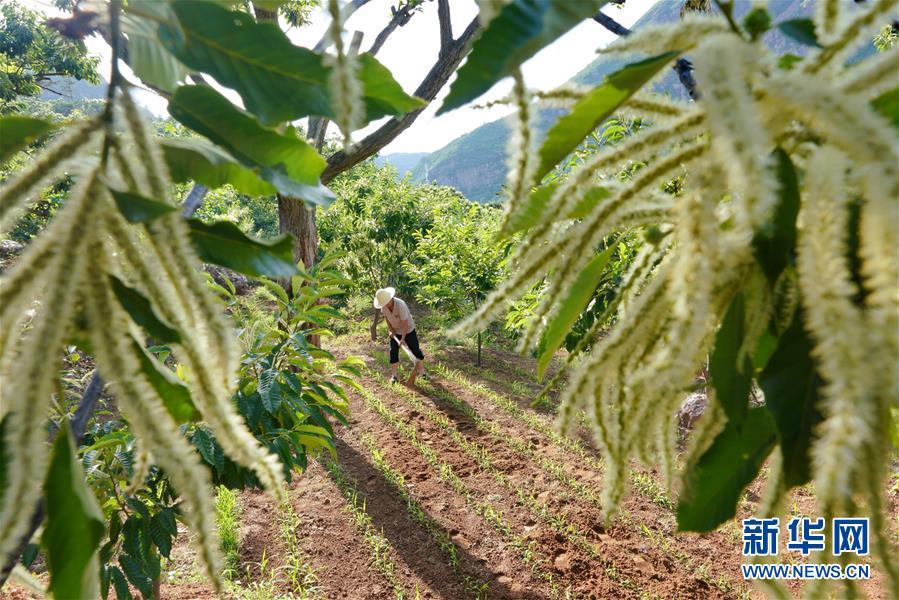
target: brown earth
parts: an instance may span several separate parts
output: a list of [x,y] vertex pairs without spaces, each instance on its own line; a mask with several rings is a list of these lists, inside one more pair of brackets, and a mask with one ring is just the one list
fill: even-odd
[[[764,490],[764,475],[747,489],[735,520],[711,534],[677,534],[676,518],[655,472],[637,469],[650,484],[630,492],[618,516],[606,526],[598,504],[602,481],[601,466],[559,446],[493,402],[488,395],[437,375],[432,363],[428,376],[410,400],[406,388],[387,384],[370,373],[387,374],[382,348],[361,335],[343,337],[328,345],[337,355],[361,354],[370,369],[359,382],[369,394],[351,393],[349,427],[337,427],[337,462],[345,480],[354,486],[369,523],[368,536],[354,517],[326,456],[295,480],[290,489],[291,504],[301,523],[297,532],[301,554],[316,574],[318,593],[306,597],[345,599],[428,598],[453,600],[467,597],[616,599],[621,598],[764,598],[764,593],[742,581],[739,519],[750,516]],[[242,493],[241,539],[236,587],[268,578],[273,580],[274,595],[251,592],[241,597],[300,597],[284,575],[290,551],[279,532],[278,506],[263,492]],[[540,387],[533,378],[534,360],[496,350],[486,351],[482,369],[474,367],[472,353],[466,348],[444,348],[425,342],[425,352],[550,424],[553,402],[534,410],[529,404]],[[210,598],[213,591],[198,575],[186,537],[181,535],[160,594],[164,598]],[[415,512],[379,468],[371,453],[373,443],[381,460],[402,476],[406,492],[431,525],[430,533],[414,516]],[[794,514],[815,515],[814,495],[803,487],[793,492],[788,505]],[[861,586],[869,598],[887,598],[882,577],[874,565],[875,578]],[[374,397],[397,419],[402,432],[371,408]],[[30,596],[11,586],[3,596],[18,599]],[[369,543],[372,532],[384,542],[374,554]],[[896,516],[897,498],[893,492],[886,512]],[[532,454],[528,456],[509,441],[522,441]],[[424,453],[443,465],[438,473]],[[790,585],[792,595],[801,594],[801,585]],[[589,436],[582,430],[576,436],[589,444]],[[448,558],[447,547],[453,548],[455,564]],[[599,458],[589,445],[588,456]],[[493,436],[483,423],[495,427]]]

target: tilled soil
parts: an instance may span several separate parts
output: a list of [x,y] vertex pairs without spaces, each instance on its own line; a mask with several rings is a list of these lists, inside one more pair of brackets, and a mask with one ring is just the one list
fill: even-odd
[[[343,338],[335,353],[363,355],[369,369],[359,382],[367,393],[350,393],[350,426],[337,428],[338,469],[355,490],[373,529],[387,543],[376,551],[349,509],[348,502],[325,456],[294,482],[290,492],[292,506],[302,521],[298,535],[304,556],[319,575],[320,597],[345,599],[420,598],[671,598],[762,598],[765,594],[743,581],[740,571],[740,537],[735,525],[706,535],[678,533],[670,501],[658,498],[658,476],[650,471],[637,471],[656,484],[654,488],[632,490],[616,518],[606,525],[598,502],[602,481],[601,467],[560,446],[496,404],[489,395],[432,372],[411,397],[406,387],[386,385],[384,358],[361,338]],[[261,493],[243,494],[244,511],[240,562],[254,576],[264,576],[252,567],[259,564],[264,550],[272,568],[279,569],[286,551],[279,537],[275,505]],[[512,385],[529,365],[495,351],[489,355],[492,376],[479,381],[471,369],[464,370],[469,381],[483,384],[549,424],[552,415],[529,407],[533,383]],[[750,487],[736,517],[748,516],[762,492],[761,480]],[[380,463],[402,476],[409,503],[379,468]],[[863,586],[869,597],[882,597],[879,577]],[[814,499],[802,488],[793,494],[802,509]],[[449,367],[460,366],[458,353],[442,354]],[[415,516],[418,506],[432,527],[428,531]],[[511,443],[512,439],[528,446],[531,457]],[[286,584],[277,587],[282,594],[292,592]],[[191,597],[174,591],[170,597]],[[206,597],[199,588],[195,597]]]

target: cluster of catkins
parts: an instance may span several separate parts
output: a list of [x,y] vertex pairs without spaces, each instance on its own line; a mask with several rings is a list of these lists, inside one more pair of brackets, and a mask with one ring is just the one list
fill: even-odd
[[[741,292],[746,300],[746,352],[750,352],[766,328],[783,306],[800,302],[820,373],[825,381],[823,415],[812,450],[815,490],[824,514],[852,513],[858,496],[866,498],[873,519],[880,519],[879,496],[888,454],[890,409],[899,403],[897,333],[899,329],[899,236],[899,158],[894,129],[868,102],[897,83],[899,48],[876,55],[851,68],[843,66],[848,56],[896,12],[896,0],[878,0],[853,11],[839,0],[820,1],[815,20],[823,45],[785,71],[761,42],[752,43],[732,31],[722,17],[690,15],[677,24],[649,27],[616,42],[603,51],[651,54],[674,50],[690,53],[701,93],[699,102],[681,103],[638,92],[620,110],[654,123],[616,146],[605,147],[573,168],[556,188],[552,198],[518,250],[510,276],[456,331],[477,332],[540,278],[548,278],[547,290],[521,346],[526,350],[534,344],[603,238],[613,232],[643,226],[652,231],[617,292],[617,324],[597,342],[594,335],[603,318],[585,338],[596,342],[574,365],[560,405],[560,425],[566,429],[585,412],[608,465],[603,495],[610,515],[626,492],[628,462],[634,458],[660,465],[670,485],[673,481],[677,435],[675,414],[712,347],[716,331],[732,299]],[[752,239],[771,219],[781,191],[771,163],[777,146],[785,150],[802,174],[796,270],[787,269],[772,291],[753,253]],[[512,100],[520,106],[519,130],[510,143],[507,222],[525,208],[529,189],[540,182],[529,181],[528,94],[517,78]],[[724,413],[714,399],[693,436],[687,465],[702,453],[723,427]],[[860,197],[861,288],[854,282],[847,257],[850,208]],[[613,192],[586,216],[575,221],[566,216],[599,180]],[[685,192],[675,195],[659,193],[660,183],[688,173]],[[647,163],[623,184],[611,176],[632,160]],[[884,526],[875,526],[880,556],[886,561],[890,553]],[[888,564],[889,575],[898,583],[897,571]]]
[[[60,371],[62,346],[75,335],[88,338],[101,375],[110,387],[122,416],[126,418],[139,446],[135,484],[140,485],[151,461],[163,469],[184,501],[184,518],[195,533],[198,550],[210,580],[219,586],[222,572],[214,521],[213,492],[209,474],[167,410],[147,371],[158,368],[160,377],[168,374],[143,348],[143,337],[115,296],[109,276],[125,281],[149,298],[158,316],[179,331],[182,341],[172,348],[185,370],[193,402],[229,456],[254,471],[266,488],[282,495],[283,469],[276,457],[260,446],[231,404],[239,357],[235,335],[200,273],[200,262],[191,245],[187,224],[176,210],[145,224],[132,224],[123,217],[109,191],[111,186],[171,205],[171,186],[160,150],[127,91],[116,96],[113,123],[97,119],[73,126],[33,160],[32,165],[1,189],[0,217],[6,221],[65,170],[75,174],[76,183],[63,207],[0,282],[0,375],[2,398],[0,418],[8,418],[3,442],[8,455],[5,493],[0,501],[0,556],[7,556],[24,535],[40,492],[47,461],[47,416]],[[101,138],[105,147],[103,160],[97,159]]]

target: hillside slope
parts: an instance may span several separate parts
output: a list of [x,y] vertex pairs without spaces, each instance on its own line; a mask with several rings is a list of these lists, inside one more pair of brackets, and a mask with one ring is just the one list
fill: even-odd
[[[413,179],[420,182],[429,181],[454,187],[471,200],[486,202],[495,201],[506,175],[505,151],[509,134],[507,119],[501,119],[483,125],[456,139],[418,162],[412,172]],[[596,85],[608,74],[633,61],[636,57],[627,57],[600,55],[573,78],[574,82],[584,85]],[[673,0],[661,0],[634,24],[634,29],[678,21],[681,3]],[[814,4],[803,0],[770,0],[768,8],[774,22],[811,16]],[[779,54],[791,53],[801,55],[805,53],[806,47],[784,36],[778,31],[769,31],[763,39],[767,46]],[[672,70],[655,84],[654,90],[679,98],[685,98],[686,94]],[[540,140],[558,115],[560,109],[540,109],[535,123],[536,137]],[[750,6],[749,2],[737,3],[736,15],[740,20]],[[855,59],[874,51],[871,46],[860,52]]]

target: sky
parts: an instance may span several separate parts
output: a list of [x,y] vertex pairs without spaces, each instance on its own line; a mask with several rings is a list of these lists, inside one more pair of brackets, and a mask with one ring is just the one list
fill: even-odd
[[[424,2],[422,11],[414,15],[406,26],[396,29],[376,57],[391,70],[397,80],[408,93],[412,93],[436,60],[439,47],[439,32],[436,1]],[[595,58],[595,51],[617,38],[592,20],[586,20],[524,64],[523,72],[528,88],[547,90],[564,83]],[[431,152],[484,123],[498,119],[512,112],[511,107],[500,105],[485,110],[467,106],[438,117],[434,116],[449,88],[448,84],[414,124],[382,150],[382,154],[401,152]],[[348,35],[355,31],[363,32],[362,49],[367,49],[390,18],[390,7],[396,5],[396,0],[372,0],[350,16],[345,25]],[[329,21],[326,9],[321,8],[312,13],[310,25],[289,30],[287,34],[295,44],[311,47],[322,37]],[[639,0],[626,3],[623,8],[608,6],[603,10],[628,28],[657,2],[674,0]],[[451,0],[451,10],[454,38],[459,35],[477,12],[475,0]],[[473,104],[480,104],[508,95],[513,83],[507,77]],[[139,101],[156,114],[166,116],[166,101],[150,92],[140,95]],[[101,56],[105,65],[100,68],[108,71],[109,47],[96,36],[87,40],[90,51]],[[58,14],[48,0],[23,0],[25,4],[49,14]],[[378,121],[353,134],[357,141],[384,121]],[[229,98],[239,104],[239,95],[225,92]]]

